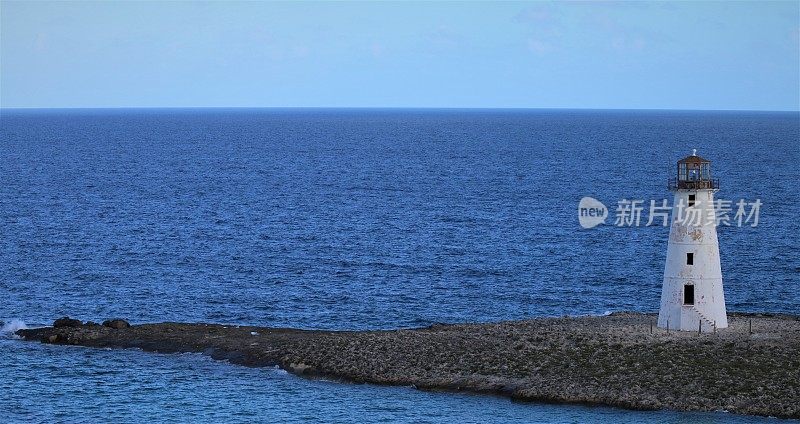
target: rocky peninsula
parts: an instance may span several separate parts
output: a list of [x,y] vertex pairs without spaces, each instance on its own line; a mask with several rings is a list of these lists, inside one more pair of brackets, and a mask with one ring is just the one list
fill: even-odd
[[609,316],[545,318],[522,321],[479,324],[434,325],[426,328],[379,331],[324,331],[209,324],[161,323],[130,326],[125,320],[112,320],[99,324],[62,318],[51,327],[19,330],[17,334],[26,340],[93,347],[134,348],[161,353],[196,352],[244,366],[277,366],[295,374],[360,383],[414,386],[418,389],[464,391],[502,395],[516,400],[606,405],[639,410],[671,409],[675,410],[714,411],[800,419],[800,316],[763,314],[729,314],[730,327],[711,334],[667,331],[655,327],[655,314],[616,313]]

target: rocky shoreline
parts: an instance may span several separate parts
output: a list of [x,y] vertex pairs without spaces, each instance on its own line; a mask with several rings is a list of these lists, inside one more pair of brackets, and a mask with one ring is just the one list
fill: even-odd
[[244,366],[278,366],[297,375],[331,378],[350,382],[412,386],[420,389],[464,391],[505,395],[517,400],[605,405],[640,410],[728,411],[732,413],[800,419],[800,316],[763,314],[730,314],[730,327],[712,334],[666,331],[655,327],[655,314],[616,313],[609,316],[551,318],[483,324],[435,325],[427,328],[380,331],[322,331],[206,324],[162,323],[129,326],[124,320],[110,320],[101,324],[61,318],[51,327],[19,330],[16,334],[26,340],[93,347],[134,348],[161,353],[196,352]]

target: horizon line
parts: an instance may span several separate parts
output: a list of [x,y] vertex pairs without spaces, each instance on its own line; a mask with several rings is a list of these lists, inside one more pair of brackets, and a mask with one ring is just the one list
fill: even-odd
[[553,107],[462,107],[404,106],[140,106],[78,107],[8,107],[0,106],[0,111],[27,110],[146,110],[185,110],[189,109],[224,110],[236,109],[249,110],[353,110],[444,110],[483,111],[487,110],[510,111],[663,111],[686,112],[767,112],[800,113],[800,109],[692,109],[670,108],[607,108]]

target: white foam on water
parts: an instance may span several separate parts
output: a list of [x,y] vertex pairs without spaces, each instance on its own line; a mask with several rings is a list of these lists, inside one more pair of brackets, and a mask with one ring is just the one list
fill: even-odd
[[19,319],[12,319],[3,323],[2,327],[0,327],[0,337],[5,338],[20,338],[14,333],[21,329],[27,329],[28,327],[25,322]]

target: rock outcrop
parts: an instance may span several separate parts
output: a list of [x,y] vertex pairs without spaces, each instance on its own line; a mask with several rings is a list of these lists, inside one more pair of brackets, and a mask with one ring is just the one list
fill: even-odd
[[122,329],[130,327],[130,324],[126,321],[122,319],[110,319],[112,320],[107,320],[102,323],[102,326],[114,329]]
[[53,324],[53,328],[74,327],[80,327],[84,324],[80,320],[72,319],[68,317],[61,317],[63,318],[56,319]]
[[663,409],[709,411],[724,410],[735,413],[792,418],[800,418],[800,318],[792,316],[729,314],[730,327],[712,334],[666,331],[654,327],[656,316],[648,314],[621,313],[603,317],[555,318],[483,324],[436,325],[427,328],[385,331],[338,332],[203,324],[162,323],[128,326],[126,322],[113,325],[73,325],[76,320],[60,321],[53,327],[19,330],[17,334],[28,340],[95,347],[137,348],[157,352],[196,352],[246,366],[277,366],[303,376],[332,378],[361,383],[408,385],[423,389],[467,391],[505,395],[518,400],[610,405],[629,409]]

